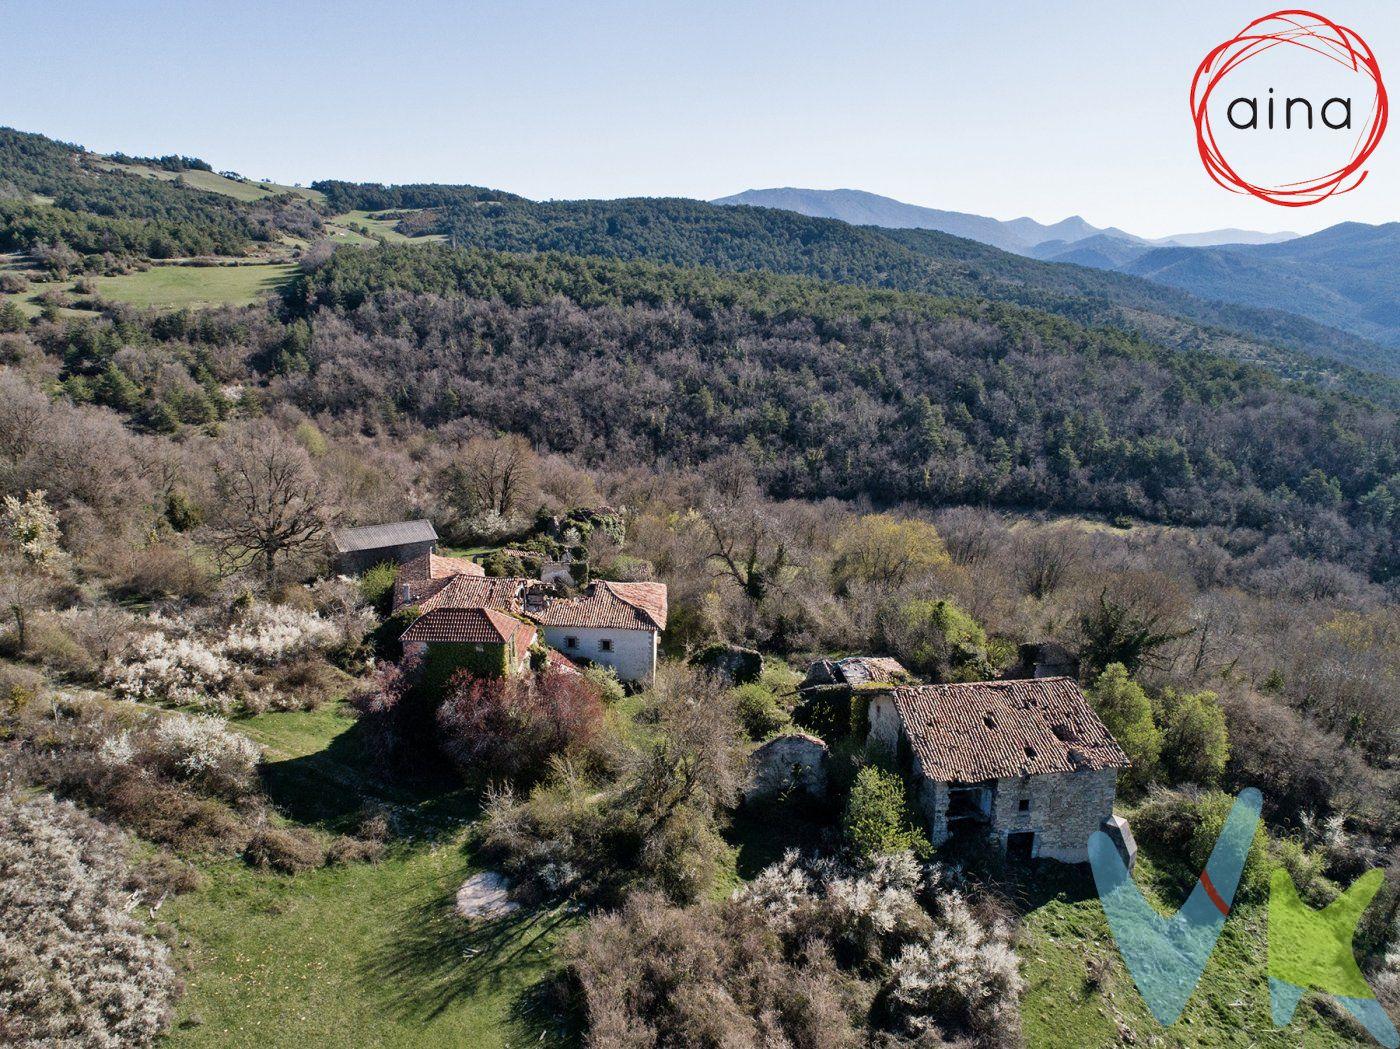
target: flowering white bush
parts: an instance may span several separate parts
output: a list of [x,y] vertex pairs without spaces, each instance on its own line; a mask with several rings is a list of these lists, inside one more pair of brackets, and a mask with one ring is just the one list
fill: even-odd
[[1015,1026],[1017,1002],[1023,986],[1009,928],[999,922],[980,924],[962,893],[944,887],[942,868],[922,865],[909,851],[879,856],[871,866],[857,866],[832,858],[804,861],[792,850],[734,894],[735,900],[754,907],[773,931],[792,946],[824,941],[871,972],[883,972],[894,1016],[910,1035],[922,1039],[941,1039],[951,1032],[1009,1030]]
[[91,1046],[101,1049],[150,1045],[168,1024],[177,981],[164,944],[146,932],[142,922],[127,912],[133,903],[121,889],[127,874],[123,838],[70,805],[46,796],[24,799],[0,794],[0,1025],[7,1044],[29,1046]]
[[100,763],[108,768],[119,768],[130,764],[136,755],[136,748],[132,742],[130,732],[123,731],[116,735],[104,737],[97,746],[97,756]]
[[341,630],[333,623],[312,612],[303,611],[284,605],[271,605],[258,602],[248,608],[222,645],[223,651],[230,656],[248,659],[265,664],[273,664],[292,657],[330,648],[342,640]]
[[216,793],[237,794],[245,792],[251,787],[255,770],[261,756],[260,748],[249,738],[229,729],[223,719],[208,714],[191,715],[176,713],[158,718],[154,730],[145,744],[145,755],[174,777],[195,782]]
[[1009,931],[997,923],[988,928],[978,923],[962,895],[952,892],[941,898],[938,928],[926,942],[906,945],[893,965],[892,1000],[901,1007],[911,1031],[923,1031],[931,1025],[944,1026],[951,1022],[984,1028],[1015,1008],[1023,985]]
[[233,699],[227,693],[234,684],[235,666],[212,647],[192,637],[171,637],[163,633],[153,633],[138,640],[130,656],[109,668],[108,679],[117,693],[127,698],[178,705],[195,705],[229,709]]

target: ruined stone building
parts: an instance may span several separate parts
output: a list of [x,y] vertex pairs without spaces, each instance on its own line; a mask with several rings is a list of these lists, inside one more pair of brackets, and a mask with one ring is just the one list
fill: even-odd
[[893,751],[914,784],[918,802],[935,846],[961,836],[995,837],[1012,859],[1048,858],[1068,862],[1086,862],[1088,838],[1112,818],[1118,772],[1129,765],[1127,757],[1090,706],[1073,678],[1051,678],[900,687],[872,696],[868,709],[869,737]]

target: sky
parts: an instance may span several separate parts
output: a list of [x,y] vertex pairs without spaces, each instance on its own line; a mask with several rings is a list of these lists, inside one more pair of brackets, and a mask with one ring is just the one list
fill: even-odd
[[[1226,191],[1210,181],[1197,154],[1189,104],[1190,78],[1206,52],[1274,7],[1221,0],[1164,4],[1088,2],[763,3],[592,0],[587,3],[340,0],[336,2],[161,0],[3,0],[0,11],[6,58],[0,122],[112,153],[197,155],[222,168],[287,183],[334,177],[354,181],[470,183],[513,191],[535,199],[640,196],[713,197],[763,187],[858,188],[923,205],[1011,219],[1025,214],[1047,223],[1075,214],[1148,237],[1226,227],[1307,232],[1345,221],[1400,220],[1400,128],[1381,143],[1361,188],[1310,208],[1287,209]],[[1393,0],[1315,0],[1322,14],[1361,33],[1400,87],[1400,4]],[[1294,148],[1280,130],[1273,150]]]

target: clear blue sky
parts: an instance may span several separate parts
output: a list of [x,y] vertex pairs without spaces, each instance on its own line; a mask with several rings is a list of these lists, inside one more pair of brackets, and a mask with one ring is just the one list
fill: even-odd
[[[287,182],[333,177],[355,180],[471,182],[542,198],[678,195],[705,198],[766,186],[856,187],[935,207],[1052,221],[1073,213],[1147,235],[1229,226],[1307,231],[1349,219],[1376,222],[1400,219],[1400,127],[1373,157],[1370,181],[1355,193],[1309,209],[1288,210],[1228,194],[1209,182],[1196,156],[1187,99],[1191,73],[1206,51],[1273,7],[1232,2],[915,2],[903,3],[559,2],[448,3],[442,0],[206,3],[201,0],[9,0],[2,9],[6,59],[0,123],[42,132],[106,152],[193,154],[252,176]],[[1327,2],[1321,12],[1367,37],[1400,93],[1400,2]]]

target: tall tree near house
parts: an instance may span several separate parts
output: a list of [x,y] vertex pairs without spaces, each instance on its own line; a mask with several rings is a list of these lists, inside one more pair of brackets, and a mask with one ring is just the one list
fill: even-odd
[[211,517],[211,530],[223,569],[230,571],[256,565],[266,576],[273,576],[280,561],[311,552],[320,546],[329,532],[331,514],[326,490],[305,449],[268,425],[249,428],[235,437],[216,457],[214,468],[214,505]]
[[1143,667],[1163,665],[1162,649],[1191,635],[1191,629],[1180,629],[1178,615],[1163,596],[1129,588],[1113,595],[1105,587],[1080,616],[1079,629],[1081,640],[1079,654],[1085,673],[1096,674],[1115,663],[1122,664],[1131,675]]
[[710,534],[711,544],[708,559],[715,568],[715,577],[732,581],[756,605],[781,584],[785,571],[797,565],[790,551],[786,532],[778,518],[754,492],[713,497],[702,509],[701,515]]
[[496,439],[474,439],[466,443],[454,460],[445,470],[443,480],[449,500],[459,512],[466,514],[492,512],[505,516],[521,509],[535,485],[537,464],[535,454],[528,443],[518,435]]

